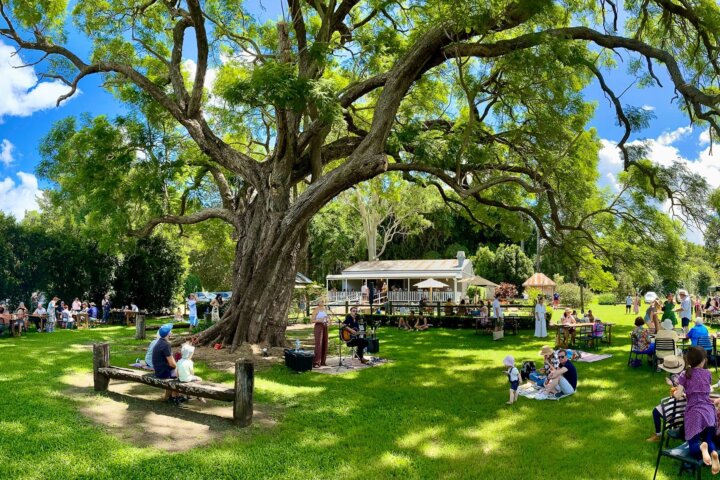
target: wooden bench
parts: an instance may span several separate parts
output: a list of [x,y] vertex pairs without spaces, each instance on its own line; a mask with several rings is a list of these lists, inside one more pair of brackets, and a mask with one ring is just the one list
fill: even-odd
[[230,388],[224,385],[207,382],[194,382],[186,383],[180,382],[176,379],[159,379],[151,373],[127,368],[110,366],[110,348],[108,343],[93,344],[93,365],[94,391],[107,391],[110,379],[122,380],[146,384],[150,386],[167,390],[173,390],[191,396],[209,398],[221,401],[234,402],[233,415],[234,422],[240,426],[248,426],[252,423],[253,407],[254,367],[252,362],[240,359],[235,362],[235,388]]

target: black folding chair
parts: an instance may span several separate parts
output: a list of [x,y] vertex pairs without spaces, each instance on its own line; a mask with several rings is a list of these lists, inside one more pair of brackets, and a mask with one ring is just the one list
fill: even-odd
[[701,336],[703,337],[698,337],[696,346],[703,348],[706,352],[708,360],[708,365],[711,361],[714,363],[716,374],[718,370],[717,359],[717,353],[715,349],[715,343],[711,337],[707,336]]
[[628,367],[632,364],[633,360],[641,360],[641,356],[645,355],[652,368],[653,366],[653,371],[655,371],[655,362],[650,360],[653,358],[653,353],[643,351],[639,349],[638,341],[637,337],[631,334],[631,346],[630,353],[628,361]]
[[669,355],[676,355],[676,348],[675,341],[671,338],[656,338],[655,343],[655,363],[654,365],[656,370],[662,359],[661,354],[662,356]]
[[703,461],[692,456],[689,450],[689,442],[684,442],[676,447],[669,447],[670,438],[675,439],[682,440],[684,436],[684,416],[686,405],[686,400],[677,400],[673,397],[666,397],[661,402],[663,413],[661,440],[659,446],[655,472],[653,478],[655,480],[657,475],[661,459],[666,457],[680,462],[680,474],[688,470],[695,473],[696,478],[699,480],[701,477]]

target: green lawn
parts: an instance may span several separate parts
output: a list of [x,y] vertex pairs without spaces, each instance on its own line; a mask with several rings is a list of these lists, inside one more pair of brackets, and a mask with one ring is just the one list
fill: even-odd
[[[345,375],[294,374],[279,366],[257,375],[255,401],[278,411],[278,425],[270,429],[254,426],[206,447],[173,454],[151,448],[140,448],[116,439],[83,417],[65,391],[64,375],[90,371],[92,353],[81,345],[104,339],[112,342],[113,364],[127,364],[138,356],[132,328],[113,327],[77,332],[60,331],[52,335],[32,333],[21,339],[0,338],[0,479],[127,478],[195,478],[320,478],[357,479],[396,478],[540,479],[573,478],[651,478],[657,446],[643,441],[652,431],[651,410],[668,391],[661,374],[652,374],[648,368],[630,369],[626,365],[631,315],[624,315],[624,306],[592,308],[603,320],[616,322],[613,346],[601,349],[615,357],[595,364],[577,363],[580,382],[578,394],[558,402],[521,399],[518,405],[506,407],[507,383],[500,360],[508,353],[519,359],[536,359],[542,344],[527,329],[498,343],[468,330],[436,330],[419,333],[380,329],[382,356],[392,359],[391,364]],[[206,371],[201,364],[197,374],[219,381],[232,381],[230,374]],[[659,478],[674,478],[677,466],[666,461]]]

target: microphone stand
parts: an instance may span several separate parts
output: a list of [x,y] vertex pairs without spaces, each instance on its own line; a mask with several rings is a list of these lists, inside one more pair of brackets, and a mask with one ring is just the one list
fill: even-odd
[[336,321],[339,329],[338,336],[338,355],[339,359],[337,369],[338,371],[342,367],[348,369],[355,368],[350,365],[345,365],[342,350],[342,344],[343,342],[340,331],[342,324],[338,315],[333,312],[331,308],[327,306],[328,310],[332,316],[336,318]]

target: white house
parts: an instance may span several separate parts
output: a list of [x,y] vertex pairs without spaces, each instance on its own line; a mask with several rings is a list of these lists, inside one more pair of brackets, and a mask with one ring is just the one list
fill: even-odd
[[456,259],[423,260],[399,260],[365,261],[359,262],[343,270],[340,274],[326,276],[329,302],[359,301],[362,284],[374,284],[377,300],[384,302],[386,298],[378,298],[380,287],[383,283],[388,285],[387,300],[401,302],[418,302],[423,294],[430,300],[428,290],[418,290],[414,284],[432,278],[448,286],[444,288],[433,288],[431,301],[444,301],[449,298],[458,303],[467,290],[467,284],[458,281],[474,276],[472,262],[466,258],[464,252],[459,252]]

